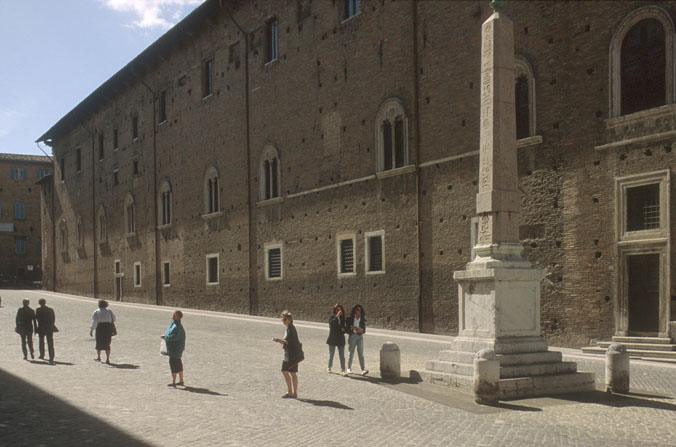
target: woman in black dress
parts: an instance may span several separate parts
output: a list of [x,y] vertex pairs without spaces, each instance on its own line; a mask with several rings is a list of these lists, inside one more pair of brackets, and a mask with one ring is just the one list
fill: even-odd
[[281,344],[284,350],[284,357],[281,370],[286,382],[288,391],[281,398],[297,398],[298,386],[298,380],[297,376],[298,368],[298,364],[303,360],[301,344],[298,338],[297,332],[293,324],[293,318],[291,313],[287,309],[281,313],[282,322],[286,327],[286,331],[284,339],[272,339]]
[[94,331],[96,331],[96,346],[97,356],[96,361],[101,361],[101,351],[106,351],[106,363],[110,365],[111,340],[112,336],[117,334],[114,324],[116,320],[115,316],[111,310],[107,309],[108,305],[107,301],[103,300],[98,301],[99,308],[92,314],[92,324],[90,330],[90,336],[94,336]]
[[346,330],[345,312],[342,305],[337,304],[333,307],[333,311],[329,318],[329,335],[326,342],[329,346],[328,368],[328,372],[331,373],[336,348],[338,348],[342,376],[346,376],[345,367],[345,358],[344,354],[345,338],[344,334]]

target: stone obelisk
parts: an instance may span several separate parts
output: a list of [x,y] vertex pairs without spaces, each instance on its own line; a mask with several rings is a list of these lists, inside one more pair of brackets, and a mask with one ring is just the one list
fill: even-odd
[[[455,271],[454,278],[459,282],[459,335],[451,340],[451,350],[440,351],[438,360],[429,360],[421,374],[426,380],[464,388],[472,388],[478,400],[487,402],[505,398],[589,390],[594,389],[594,373],[578,373],[575,362],[563,362],[561,352],[550,352],[545,339],[540,336],[540,287],[541,273],[521,257],[522,248],[518,235],[520,202],[517,167],[513,23],[497,10],[482,26],[480,146],[480,180],[476,203],[479,223],[477,243],[474,248],[476,256],[463,271]],[[496,9],[504,2],[494,0],[490,5]]]
[[521,257],[522,247],[519,241],[520,194],[518,184],[516,137],[513,23],[497,10],[482,26],[480,145],[480,161],[479,190],[476,200],[478,219],[478,234],[474,260],[468,264],[465,271],[458,271],[453,275],[459,284],[459,336],[474,340],[482,347],[495,349],[496,353],[514,349],[504,344],[539,343],[540,327],[540,285],[541,273]]

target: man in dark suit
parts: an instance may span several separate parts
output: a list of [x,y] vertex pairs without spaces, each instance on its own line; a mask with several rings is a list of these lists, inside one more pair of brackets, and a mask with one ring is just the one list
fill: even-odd
[[34,311],[29,306],[29,300],[25,299],[23,301],[23,307],[19,308],[16,317],[16,325],[21,337],[23,355],[25,361],[27,358],[27,345],[30,350],[30,354],[32,359],[34,358],[33,337],[34,329],[37,330],[36,316]]
[[55,355],[53,338],[53,334],[55,331],[55,314],[53,309],[46,306],[46,300],[42,297],[39,301],[40,307],[36,309],[36,317],[38,325],[37,330],[39,337],[39,351],[40,355],[39,358],[44,360],[45,351],[44,340],[47,339],[49,358],[49,362],[53,365]]

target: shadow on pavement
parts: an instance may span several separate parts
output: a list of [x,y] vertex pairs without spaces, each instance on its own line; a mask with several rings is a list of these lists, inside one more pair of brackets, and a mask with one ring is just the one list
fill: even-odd
[[68,362],[54,361],[53,363],[49,363],[49,361],[45,360],[30,360],[30,363],[38,365],[54,366],[59,365],[68,366],[72,366],[75,364]]
[[[582,403],[594,403],[616,408],[632,407],[651,408],[665,410],[676,411],[676,404],[668,402],[651,400],[651,398],[662,398],[657,396],[644,395],[636,393],[626,394],[621,394],[607,393],[599,390],[590,392],[550,396],[558,399]],[[666,399],[672,400],[672,397],[666,397]]]
[[140,447],[150,445],[88,414],[50,394],[1,369],[0,370],[0,420],[3,424],[0,444],[10,446],[37,446],[41,445],[58,446],[79,446],[83,445]]
[[500,403],[486,405],[487,407],[491,407],[495,408],[515,411],[534,412],[540,412],[544,411],[540,408],[510,403],[498,402]]
[[186,386],[182,388],[177,387],[177,389],[194,393],[218,396],[227,396],[227,394],[224,394],[204,388],[199,388],[187,386]]
[[117,364],[112,362],[107,365],[113,368],[122,369],[138,369],[141,367],[138,365],[136,365],[124,363]]
[[346,410],[354,410],[350,407],[335,401],[319,400],[308,399],[298,398],[297,400],[301,402],[308,403],[316,406],[336,408]]

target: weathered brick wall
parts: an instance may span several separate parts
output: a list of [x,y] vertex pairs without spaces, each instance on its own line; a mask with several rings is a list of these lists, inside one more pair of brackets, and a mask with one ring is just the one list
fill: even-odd
[[[92,173],[92,137],[80,126],[55,142],[57,158],[66,153],[67,183],[57,185],[56,224],[65,217],[73,241],[77,214],[84,216],[86,238],[82,256],[73,249],[57,257],[58,290],[93,295],[93,256],[96,249],[99,296],[113,296],[113,261],[120,259],[124,274],[124,300],[275,316],[286,307],[299,317],[323,321],[334,303],[364,305],[371,325],[455,335],[458,315],[457,286],[451,276],[471,259],[470,233],[477,189],[479,127],[480,27],[491,11],[484,2],[387,2],[362,0],[362,14],[343,22],[338,2],[279,1],[237,2],[217,11],[198,29],[150,63],[150,73],[110,98],[81,125],[94,134],[94,177]],[[515,52],[529,60],[536,81],[537,121],[535,132],[543,142],[518,149],[522,209],[520,233],[526,258],[545,273],[542,285],[542,331],[555,345],[579,346],[614,334],[617,297],[614,178],[664,169],[674,164],[670,141],[600,150],[594,148],[615,138],[607,128],[609,43],[621,20],[646,2],[509,2],[504,12],[515,22]],[[388,97],[403,102],[408,120],[408,160],[422,167],[385,178],[376,177],[376,113]],[[274,145],[280,157],[280,201],[260,203],[260,162],[265,145]],[[365,275],[364,232],[384,230],[386,274]],[[213,165],[219,172],[222,215],[204,219],[204,172]],[[336,235],[355,233],[355,277],[338,278]],[[156,187],[169,180],[173,195],[173,224],[155,234]],[[283,243],[284,280],[265,280],[265,243]],[[123,236],[124,199],[130,191],[137,203],[137,235],[131,239]],[[278,19],[278,60],[265,64],[265,20]],[[156,92],[167,89],[167,122],[155,128],[153,95],[140,81]],[[108,215],[108,242],[93,243],[93,217],[101,204]],[[214,94],[203,100],[201,90],[202,62],[214,58]],[[206,285],[206,254],[219,253],[219,285]],[[156,272],[164,261],[170,261],[171,287],[158,287]],[[132,287],[133,262],[143,263],[142,288]],[[74,175],[73,150],[83,147],[83,174]],[[131,116],[139,114],[140,140],[131,142]],[[98,132],[104,132],[106,157],[98,162]],[[120,149],[112,151],[112,130],[119,128]],[[120,184],[112,186],[112,170],[118,167]],[[675,2],[659,2],[673,15]],[[669,130],[672,123],[660,123],[655,131]],[[232,13],[246,34],[228,16]],[[140,173],[131,173],[136,159]]]

